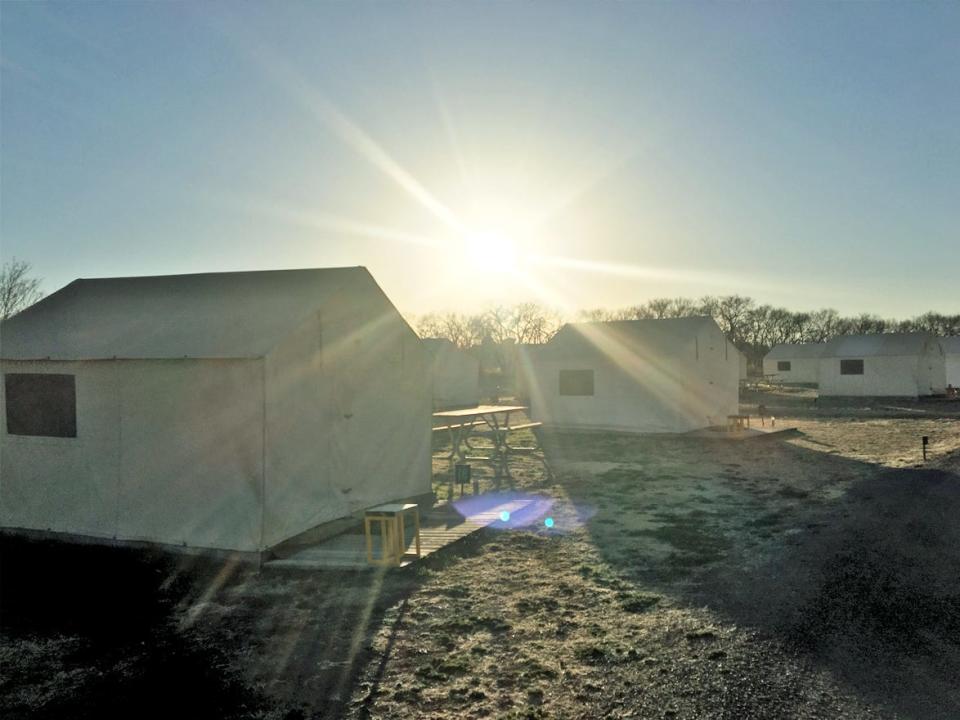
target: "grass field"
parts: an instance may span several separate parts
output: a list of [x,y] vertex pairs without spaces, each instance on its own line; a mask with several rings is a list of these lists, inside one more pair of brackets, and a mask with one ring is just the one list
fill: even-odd
[[[14,717],[97,717],[154,714],[218,717],[805,718],[960,718],[960,408],[953,404],[828,411],[814,407],[805,393],[769,393],[744,398],[748,410],[760,402],[799,433],[784,440],[730,441],[585,433],[547,436],[551,479],[533,456],[515,460],[513,490],[539,498],[543,513],[523,524],[499,524],[403,571],[257,573],[244,566],[112,550],[4,540],[0,715]],[[437,491],[445,499],[445,462],[438,452],[434,466]],[[921,463],[920,436],[930,437],[929,460]],[[480,468],[482,489],[494,487],[492,475]]]

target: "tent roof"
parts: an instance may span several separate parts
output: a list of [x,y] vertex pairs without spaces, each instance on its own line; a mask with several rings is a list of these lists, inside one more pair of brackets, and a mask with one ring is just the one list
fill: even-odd
[[917,333],[882,333],[862,335],[844,335],[835,337],[825,344],[823,357],[850,357],[919,355],[923,353],[926,345],[933,337],[930,333],[919,332]]
[[764,358],[772,360],[805,359],[814,359],[818,358],[823,354],[826,344],[822,343],[785,343],[774,346],[767,354]]
[[277,343],[346,288],[361,288],[368,293],[383,293],[365,267],[354,267],[91,279],[78,279],[0,325],[0,357],[7,359],[33,359],[44,358],[68,360],[113,358],[136,359],[261,357],[268,353]]
[[705,316],[681,318],[572,323],[565,324],[539,351],[547,354],[584,351],[599,352],[597,343],[610,343],[630,349],[642,349],[646,352],[653,352],[667,354],[675,352],[680,344],[693,338],[705,327],[716,324],[713,318]]

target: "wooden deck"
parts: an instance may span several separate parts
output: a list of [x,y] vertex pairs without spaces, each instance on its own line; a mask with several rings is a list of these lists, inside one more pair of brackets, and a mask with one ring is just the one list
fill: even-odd
[[[531,500],[507,496],[498,497],[492,494],[467,498],[478,509],[464,517],[453,505],[447,504],[437,506],[421,514],[421,558],[426,557],[481,529],[498,523],[502,524],[501,514],[505,512],[514,515],[529,505]],[[309,570],[324,569],[360,569],[373,567],[367,563],[365,539],[362,529],[362,524],[358,523],[356,529],[292,552],[289,556],[265,562],[264,568]],[[412,535],[408,531],[407,544],[412,552]],[[401,567],[409,565],[417,560],[412,558],[403,563]]]

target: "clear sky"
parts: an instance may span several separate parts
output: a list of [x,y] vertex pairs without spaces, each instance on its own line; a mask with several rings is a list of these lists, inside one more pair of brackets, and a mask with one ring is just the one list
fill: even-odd
[[77,277],[365,264],[402,311],[475,310],[491,301],[539,300],[563,309],[634,304],[658,296],[740,293],[786,307],[907,316],[931,309],[960,312],[960,3],[683,3],[517,2],[243,3],[7,3],[0,4],[2,99],[2,257],[29,260],[50,292]]

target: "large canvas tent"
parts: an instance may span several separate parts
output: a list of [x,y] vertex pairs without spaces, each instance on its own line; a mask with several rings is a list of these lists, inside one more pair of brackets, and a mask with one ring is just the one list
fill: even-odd
[[478,405],[480,398],[479,378],[480,374],[480,363],[476,358],[455,346],[450,340],[442,338],[430,338],[422,340],[430,356],[433,391],[433,404],[435,409],[445,409]]
[[946,384],[944,351],[938,339],[930,333],[893,333],[838,336],[826,343],[820,359],[819,394],[821,398],[838,397],[893,397],[914,398],[944,393]]
[[960,388],[960,336],[944,337],[940,341],[945,353],[945,367],[946,383],[955,388]]
[[536,420],[555,427],[612,429],[636,432],[680,432],[726,423],[726,417],[737,412],[740,356],[711,317],[579,323],[566,325],[548,342],[529,355],[529,389],[532,416]]
[[0,526],[198,548],[260,553],[310,528],[380,503],[430,492],[430,368],[422,344],[364,267],[78,280],[0,325],[0,365],[4,374],[0,472]]
[[816,385],[819,379],[820,357],[825,347],[824,343],[787,343],[774,346],[763,359],[763,374],[776,382],[787,385],[793,384],[800,385]]

